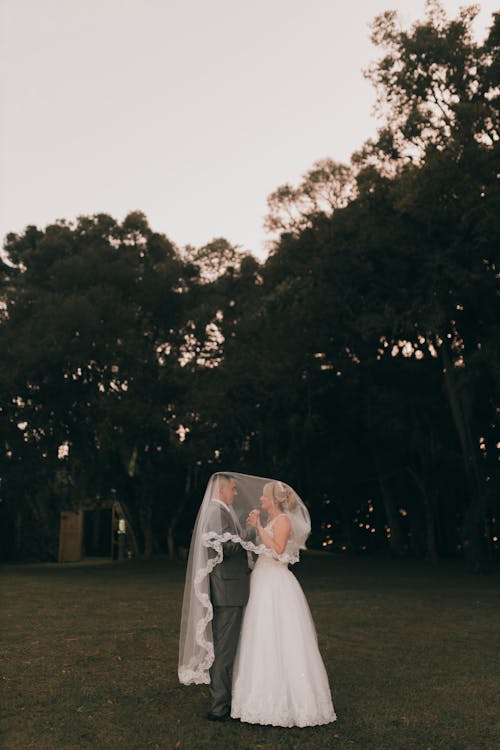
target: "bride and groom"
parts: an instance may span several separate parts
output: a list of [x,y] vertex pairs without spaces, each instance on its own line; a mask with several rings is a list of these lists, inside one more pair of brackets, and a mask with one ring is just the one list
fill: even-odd
[[[218,473],[211,477],[199,512],[191,543],[182,610],[179,664],[179,679],[183,684],[204,683],[209,685],[209,720],[225,721],[231,718],[250,723],[280,726],[309,726],[329,723],[336,720],[326,671],[318,647],[315,628],[307,602],[298,581],[288,568],[288,564],[297,562],[310,530],[310,518],[306,507],[296,493],[282,482],[239,474]],[[261,511],[267,516],[265,526],[261,520]]]

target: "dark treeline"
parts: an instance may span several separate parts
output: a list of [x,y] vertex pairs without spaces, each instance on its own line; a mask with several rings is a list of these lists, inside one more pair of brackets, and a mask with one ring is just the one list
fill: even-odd
[[88,498],[118,498],[128,507],[144,556],[185,547],[208,475],[220,468],[282,478],[296,488],[310,506],[314,527],[312,543],[336,550],[384,550],[436,560],[447,555],[464,555],[477,570],[499,550],[497,428],[500,322],[498,303],[499,192],[497,183],[499,130],[498,92],[500,16],[495,14],[488,37],[480,44],[472,36],[473,9],[450,21],[433,1],[424,19],[409,30],[400,29],[394,12],[375,19],[372,38],[383,54],[367,74],[376,86],[383,125],[376,139],[366,143],[347,166],[325,159],[315,163],[298,187],[283,185],[270,196],[267,226],[274,238],[268,260],[262,264],[220,238],[202,248],[177,249],[166,237],[151,230],[143,213],[131,212],[121,224],[105,213],[8,235],[4,250],[9,261],[1,266],[0,384],[2,421],[0,543],[4,559],[53,559],[57,552],[58,512]]

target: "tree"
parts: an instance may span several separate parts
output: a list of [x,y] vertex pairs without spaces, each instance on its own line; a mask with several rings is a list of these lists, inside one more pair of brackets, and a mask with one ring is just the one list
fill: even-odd
[[23,235],[9,235],[6,249],[18,268],[7,292],[5,317],[0,332],[4,356],[0,370],[0,381],[6,407],[1,415],[6,426],[3,461],[6,465],[3,513],[24,515],[26,528],[36,509],[36,497],[28,485],[19,497],[12,467],[25,460],[28,450],[32,458],[32,483],[51,484],[54,507],[66,507],[86,497],[107,497],[117,489],[142,532],[145,554],[153,552],[152,511],[170,507],[170,515],[175,511],[175,494],[165,496],[165,475],[177,475],[177,484],[183,485],[182,466],[178,459],[177,415],[175,405],[182,387],[178,377],[180,341],[177,334],[182,316],[183,263],[168,239],[151,231],[143,215],[135,211],[120,225],[107,215],[80,217],[74,226],[60,221],[41,232],[30,227]]
[[337,209],[345,207],[354,196],[356,191],[356,185],[352,169],[348,166],[337,162],[329,158],[325,158],[315,162],[312,168],[305,173],[299,186],[295,188],[287,183],[277,188],[268,198],[267,202],[269,211],[265,219],[264,225],[269,233],[287,233],[296,235],[311,225],[315,217],[322,214],[329,216]]
[[372,42],[385,50],[385,55],[365,73],[374,84],[378,95],[377,111],[385,121],[375,142],[368,141],[356,158],[357,163],[383,165],[391,173],[403,163],[420,163],[432,152],[454,149],[457,156],[466,149],[477,144],[490,148],[498,143],[500,134],[497,90],[499,14],[495,14],[491,31],[483,45],[473,39],[472,23],[479,10],[478,5],[462,8],[457,18],[449,20],[438,0],[428,0],[426,20],[417,22],[409,31],[401,29],[396,11],[388,11],[378,16],[373,23]]

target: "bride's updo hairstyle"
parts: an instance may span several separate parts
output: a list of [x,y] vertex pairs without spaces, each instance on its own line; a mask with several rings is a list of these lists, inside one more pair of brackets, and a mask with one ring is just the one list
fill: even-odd
[[295,494],[292,489],[280,481],[274,481],[269,483],[272,498],[276,501],[283,512],[293,511],[297,504],[297,500]]

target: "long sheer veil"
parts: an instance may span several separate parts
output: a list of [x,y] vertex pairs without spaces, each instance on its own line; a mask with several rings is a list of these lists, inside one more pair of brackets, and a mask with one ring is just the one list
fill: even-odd
[[[191,542],[187,567],[181,619],[178,676],[182,684],[210,684],[209,670],[214,660],[212,629],[213,611],[210,596],[210,572],[223,560],[225,542],[239,543],[249,553],[272,556],[285,563],[294,564],[299,560],[299,551],[304,548],[311,529],[309,512],[298,494],[288,485],[280,481],[233,472],[219,472],[212,475],[209,481],[196,519]],[[249,513],[256,508],[260,509],[260,500],[264,487],[268,484],[280,510],[290,518],[292,531],[284,552],[280,555],[261,543],[259,538],[254,538],[246,522]],[[229,507],[222,502],[223,484],[233,479],[237,495]],[[237,534],[227,532],[227,511],[231,514]],[[267,523],[264,512],[261,516],[262,524]]]

